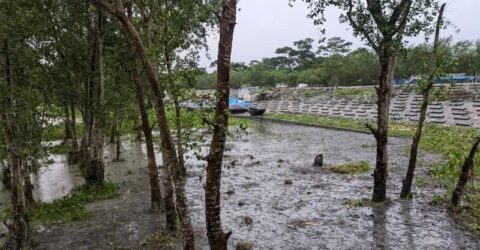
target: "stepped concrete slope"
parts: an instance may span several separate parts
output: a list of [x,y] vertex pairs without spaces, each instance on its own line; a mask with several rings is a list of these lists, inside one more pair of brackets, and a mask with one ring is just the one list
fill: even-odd
[[[377,119],[377,107],[373,98],[365,98],[365,96],[357,96],[335,97],[330,89],[324,93],[312,97],[304,98],[277,98],[274,100],[256,101],[253,107],[260,108],[266,108],[268,113],[305,114],[329,117],[341,117],[357,119]],[[427,113],[427,122],[437,124],[480,127],[480,84],[467,83],[469,84],[456,84],[455,86],[445,85],[436,85],[432,91],[431,100]],[[390,113],[391,119],[395,121],[402,122],[406,121],[415,122],[419,120],[420,107],[424,97],[416,90],[414,86],[395,86],[393,93],[393,97],[391,102]]]

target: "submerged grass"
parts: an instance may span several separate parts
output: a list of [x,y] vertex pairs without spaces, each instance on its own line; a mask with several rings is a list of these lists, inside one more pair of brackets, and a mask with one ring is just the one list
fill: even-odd
[[106,183],[102,185],[86,184],[75,189],[71,194],[67,196],[49,203],[42,203],[37,205],[31,212],[30,217],[32,222],[42,224],[62,223],[72,221],[86,219],[89,215],[85,205],[97,200],[113,198],[119,195],[118,186],[112,183]]
[[[74,189],[71,194],[60,199],[58,199],[50,203],[38,203],[29,212],[30,221],[34,224],[51,224],[62,223],[81,220],[88,218],[89,214],[85,205],[97,200],[113,198],[119,195],[118,186],[112,183],[106,183],[102,185],[86,184]],[[4,210],[0,216],[3,221],[12,215],[11,207]]]
[[328,168],[332,171],[332,172],[342,174],[352,174],[350,175],[368,172],[370,169],[369,163],[366,161],[360,161],[362,162],[354,163],[347,163],[339,164]]
[[[475,138],[480,135],[478,129],[453,126],[444,126],[433,124],[425,124],[419,149],[443,156],[444,161],[433,163],[428,166],[431,180],[429,184],[445,188],[447,191],[444,197],[445,201],[449,199],[458,179],[459,173],[465,157],[469,151]],[[268,117],[283,120],[330,127],[368,132],[364,125],[365,121],[345,118],[334,118],[309,115],[279,114],[269,114]],[[471,183],[466,187],[466,192],[469,198],[466,201],[471,208],[471,215],[475,218],[468,223],[473,227],[480,229],[480,185],[477,183]],[[412,138],[416,129],[416,123],[392,123],[389,126],[389,134],[393,136]],[[480,156],[478,153],[474,160],[475,166],[480,166]],[[480,175],[480,171],[476,171],[477,179]],[[411,151],[408,145],[408,153]],[[406,171],[407,166],[403,166]],[[420,184],[423,184],[421,179]]]

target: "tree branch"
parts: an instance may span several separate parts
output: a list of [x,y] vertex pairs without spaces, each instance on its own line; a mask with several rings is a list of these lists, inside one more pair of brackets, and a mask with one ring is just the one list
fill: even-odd
[[353,28],[362,34],[367,40],[371,47],[376,51],[378,51],[378,46],[374,43],[374,39],[372,38],[370,33],[365,30],[363,26],[360,25],[354,20],[353,15],[353,5],[354,7],[352,0],[349,0],[348,5],[347,17],[349,21]]
[[93,4],[104,9],[109,12],[115,15],[117,15],[116,11],[111,4],[108,3],[102,0],[92,0]]
[[369,123],[365,123],[366,128],[368,128],[374,136],[376,138],[378,138],[378,133],[377,129],[373,127],[374,126]]
[[367,8],[381,33],[384,34],[386,33],[385,28],[386,21],[383,13],[382,8],[380,1],[381,0],[367,0]]
[[205,117],[203,117],[202,120],[204,123],[205,125],[206,123],[209,127],[209,128],[213,129],[211,128],[216,128],[220,127],[216,124],[210,121]]
[[400,22],[398,26],[394,29],[390,35],[392,35],[392,36],[396,34],[402,30],[403,30],[406,25],[409,18],[410,10],[411,10],[411,6],[413,2],[412,0],[408,0],[408,4],[404,10],[403,13],[404,13],[402,17],[400,18]]
[[407,3],[410,4],[411,4],[411,0],[402,0],[402,2],[394,8],[394,10],[389,20],[390,25],[393,27],[397,21],[400,17],[401,14],[405,9]]

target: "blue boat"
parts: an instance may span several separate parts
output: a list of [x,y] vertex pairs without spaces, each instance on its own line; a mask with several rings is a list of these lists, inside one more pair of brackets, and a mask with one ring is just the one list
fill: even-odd
[[237,114],[244,113],[248,112],[253,103],[249,102],[246,102],[242,100],[234,98],[230,98],[229,101],[229,111],[233,114]]

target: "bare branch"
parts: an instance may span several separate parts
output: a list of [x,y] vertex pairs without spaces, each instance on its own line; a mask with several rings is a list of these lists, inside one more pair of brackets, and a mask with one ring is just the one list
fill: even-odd
[[203,117],[202,120],[204,123],[205,124],[207,124],[211,129],[214,128],[218,128],[219,126],[214,123],[210,121],[205,117]]
[[435,36],[433,54],[435,57],[435,65],[429,77],[429,83],[428,81],[427,91],[428,91],[432,88],[433,84],[433,79],[435,76],[439,71],[443,64],[443,58],[441,58],[439,54],[440,46],[440,31],[443,24],[443,19],[444,11],[447,3],[443,3],[441,7],[439,13],[438,20],[437,20]]
[[377,129],[373,127],[374,126],[369,123],[368,123],[363,124],[367,127],[365,128],[368,128],[374,136],[376,138],[378,137],[378,133]]

